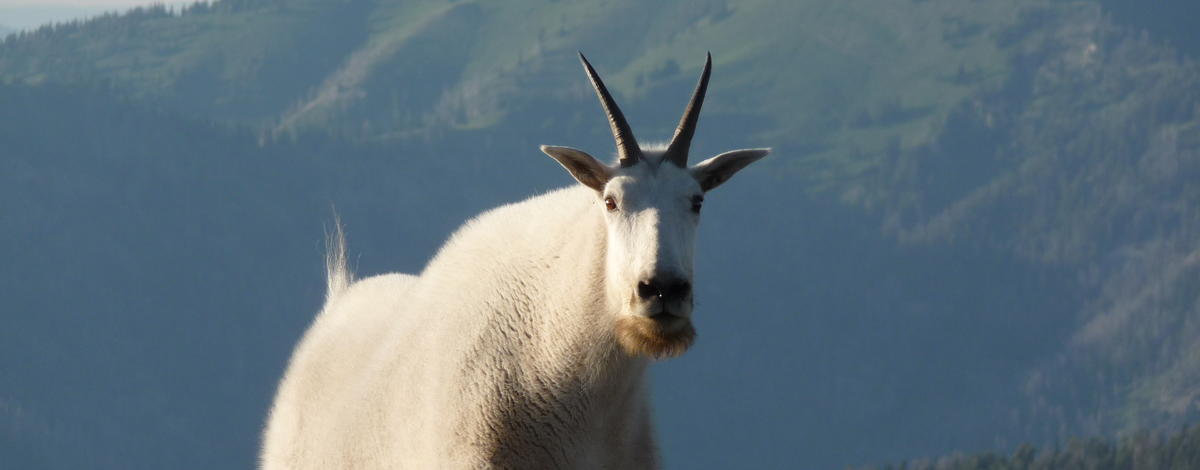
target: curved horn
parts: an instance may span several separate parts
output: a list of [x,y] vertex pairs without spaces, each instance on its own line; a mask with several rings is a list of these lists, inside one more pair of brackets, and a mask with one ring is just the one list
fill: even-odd
[[591,82],[600,100],[610,124],[617,147],[619,158],[619,165],[623,167],[633,165],[640,159],[641,151],[628,123],[616,103],[595,71],[582,53],[578,53]]
[[686,168],[689,150],[706,92],[711,71],[711,54],[708,52],[700,80],[665,153],[664,159],[671,161],[681,168]]

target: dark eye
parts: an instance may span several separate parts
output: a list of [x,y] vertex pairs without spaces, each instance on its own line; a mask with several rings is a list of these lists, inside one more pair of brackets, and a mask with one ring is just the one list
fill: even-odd
[[700,212],[703,202],[703,196],[694,196],[692,199],[692,211],[696,213]]
[[605,202],[606,208],[609,212],[613,212],[617,210],[617,205],[615,200],[611,196],[605,198]]

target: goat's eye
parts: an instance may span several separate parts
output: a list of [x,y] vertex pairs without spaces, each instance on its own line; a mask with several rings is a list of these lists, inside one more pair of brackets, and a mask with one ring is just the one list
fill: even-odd
[[617,205],[615,200],[611,197],[606,197],[604,201],[605,201],[606,208],[609,212],[613,212],[617,210]]
[[692,197],[692,211],[696,213],[700,212],[703,202],[703,197],[699,196]]

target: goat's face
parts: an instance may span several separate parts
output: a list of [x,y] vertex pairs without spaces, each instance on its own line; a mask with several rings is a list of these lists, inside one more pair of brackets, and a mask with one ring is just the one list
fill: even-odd
[[618,144],[619,161],[613,166],[605,165],[583,151],[566,147],[543,146],[542,150],[563,165],[579,182],[596,192],[596,207],[605,221],[607,246],[605,255],[606,293],[611,305],[617,306],[615,324],[616,340],[628,354],[659,358],[677,356],[687,350],[696,335],[691,321],[694,241],[705,193],[724,182],[737,171],[768,153],[765,149],[740,150],[724,153],[687,169],[687,153],[709,76],[711,60],[706,64],[700,83],[672,141],[665,149],[643,151],[637,144],[623,117],[597,75],[584,58],[584,64],[609,118]]
[[694,241],[704,194],[697,181],[684,169],[670,163],[662,164],[660,159],[648,157],[632,167],[617,170],[600,193],[607,229],[606,272],[608,296],[619,306],[617,329],[618,339],[627,352],[658,357],[679,355],[688,348],[695,335],[691,321]]

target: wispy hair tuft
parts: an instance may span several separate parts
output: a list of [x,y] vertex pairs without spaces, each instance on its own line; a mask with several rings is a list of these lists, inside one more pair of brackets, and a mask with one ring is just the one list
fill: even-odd
[[328,302],[347,289],[353,281],[353,274],[348,267],[346,251],[346,245],[343,226],[335,211],[334,216],[334,225],[332,233],[327,232],[325,242],[325,262],[327,286],[326,302]]

